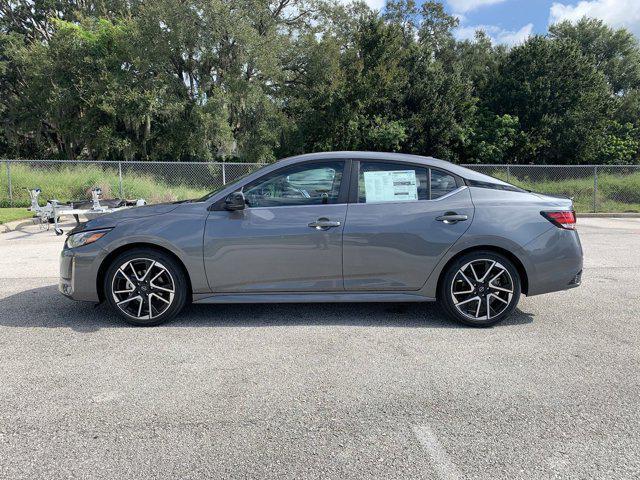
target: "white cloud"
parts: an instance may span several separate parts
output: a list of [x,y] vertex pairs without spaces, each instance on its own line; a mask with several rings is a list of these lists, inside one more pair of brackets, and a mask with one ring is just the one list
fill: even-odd
[[482,30],[488,35],[494,44],[504,44],[510,46],[512,46],[523,43],[533,32],[533,24],[529,23],[518,30],[513,31],[504,29],[494,25],[485,25],[463,26],[459,27],[455,32],[455,37],[461,40],[473,39],[477,30]]
[[457,18],[459,22],[459,24],[463,24],[467,22],[467,18],[464,14],[458,13],[454,13],[453,16]]
[[507,0],[448,0],[448,4],[453,8],[455,12],[459,12],[464,13],[478,8],[484,6],[491,5],[503,2]]
[[385,6],[386,2],[386,0],[365,0],[365,4],[366,2],[370,8],[376,10],[380,10]]
[[520,44],[527,40],[531,35],[533,31],[533,24],[529,23],[517,31],[513,31],[501,30],[495,37],[496,42],[499,43],[509,45],[515,45]]
[[550,23],[555,23],[560,21],[567,20],[574,22],[585,16],[598,18],[610,25],[616,27],[625,27],[632,31],[637,35],[640,35],[640,0],[584,0],[577,3],[553,3],[550,12]]
[[[382,10],[383,8],[386,4],[386,0],[364,0],[365,3],[373,10]],[[338,0],[339,3],[345,4],[349,4],[354,2],[356,0]]]

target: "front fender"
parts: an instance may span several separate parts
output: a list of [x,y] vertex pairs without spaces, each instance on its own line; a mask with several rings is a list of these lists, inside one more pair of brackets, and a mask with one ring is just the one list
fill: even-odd
[[104,239],[108,241],[100,246],[109,254],[123,248],[138,244],[157,246],[165,249],[173,253],[183,263],[190,278],[193,293],[206,293],[210,291],[204,269],[202,242],[206,215],[206,210],[200,205],[194,205],[184,204],[178,211],[151,217],[139,218],[122,221]]

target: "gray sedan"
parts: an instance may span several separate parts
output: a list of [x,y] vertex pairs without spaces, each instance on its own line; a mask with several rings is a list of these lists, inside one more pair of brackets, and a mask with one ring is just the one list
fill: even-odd
[[132,208],[91,220],[71,230],[61,255],[59,291],[76,300],[109,303],[127,322],[145,327],[162,323],[177,315],[186,303],[383,302],[426,302],[438,300],[447,315],[471,326],[490,326],[508,317],[516,307],[521,294],[537,295],[579,286],[581,280],[583,257],[571,200],[529,192],[499,180],[441,160],[411,155],[365,152],[330,152],[297,156],[274,163],[200,199]]

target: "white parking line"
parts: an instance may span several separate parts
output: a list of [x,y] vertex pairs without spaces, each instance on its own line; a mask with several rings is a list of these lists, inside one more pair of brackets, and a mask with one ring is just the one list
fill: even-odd
[[458,480],[462,478],[460,473],[448,454],[430,427],[426,424],[413,426],[414,433],[424,449],[430,458],[430,461],[440,479],[445,480]]

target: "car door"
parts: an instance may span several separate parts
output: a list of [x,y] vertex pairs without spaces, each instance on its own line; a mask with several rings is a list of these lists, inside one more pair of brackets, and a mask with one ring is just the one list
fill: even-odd
[[246,200],[246,209],[238,211],[212,210],[207,219],[204,237],[204,262],[209,283],[213,292],[261,292],[332,291],[343,290],[342,271],[342,235],[346,213],[348,182],[343,181],[349,162],[342,160],[297,163],[272,172],[242,187]]
[[456,242],[470,226],[474,210],[469,191],[461,179],[447,172],[425,166],[401,162],[361,160],[353,162],[351,178],[351,192],[343,238],[343,267],[345,290],[354,291],[419,290],[446,251]]

